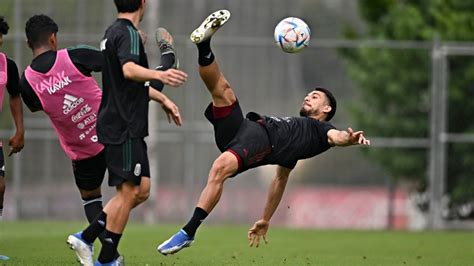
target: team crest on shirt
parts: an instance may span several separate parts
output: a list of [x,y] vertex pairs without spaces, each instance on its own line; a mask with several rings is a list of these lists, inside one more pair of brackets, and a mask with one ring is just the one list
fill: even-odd
[[141,164],[139,163],[138,162],[135,166],[134,171],[134,175],[138,177],[139,175],[140,177],[141,171]]
[[102,51],[106,50],[106,45],[107,39],[105,39],[101,41],[100,44],[100,50]]

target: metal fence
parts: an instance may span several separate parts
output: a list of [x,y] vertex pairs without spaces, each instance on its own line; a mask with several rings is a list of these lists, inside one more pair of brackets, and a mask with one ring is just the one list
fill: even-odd
[[[253,111],[271,115],[296,115],[303,97],[308,89],[323,84],[334,91],[341,106],[334,120],[336,127],[343,128],[351,125],[348,105],[356,98],[358,89],[348,76],[338,49],[366,47],[374,49],[395,49],[403,51],[426,51],[426,57],[433,55],[433,93],[432,104],[436,107],[446,99],[446,77],[448,70],[445,59],[450,53],[472,54],[471,46],[430,42],[406,41],[345,40],[338,38],[338,29],[344,22],[361,27],[354,2],[334,1],[282,1],[276,6],[272,0],[251,1],[193,0],[151,0],[142,26],[149,35],[147,50],[152,65],[158,64],[158,51],[153,42],[153,30],[159,25],[166,27],[174,35],[182,69],[189,74],[189,81],[184,87],[176,89],[165,88],[165,93],[180,106],[185,122],[182,129],[169,125],[157,105],[150,105],[150,135],[147,139],[152,173],[152,196],[146,204],[134,211],[133,219],[152,222],[183,222],[191,212],[200,192],[207,180],[207,173],[218,151],[213,142],[212,128],[202,114],[210,99],[197,73],[197,51],[188,38],[189,33],[212,11],[223,8],[231,9],[232,19],[213,40],[214,51],[224,73],[236,92],[244,112]],[[373,149],[423,149],[430,154],[430,181],[437,186],[431,186],[431,214],[427,216],[419,211],[410,199],[410,191],[402,185],[395,187],[388,174],[379,166],[361,156],[361,148],[334,149],[316,158],[300,162],[292,175],[288,189],[275,218],[276,223],[288,226],[355,228],[423,228],[427,226],[438,228],[448,226],[441,218],[441,198],[445,176],[445,145],[447,141],[459,141],[472,142],[472,135],[449,135],[445,129],[445,109],[432,107],[430,135],[420,137],[374,136],[368,132]],[[8,219],[83,219],[79,195],[75,188],[70,163],[62,151],[45,114],[32,114],[25,110],[26,142],[24,151],[7,161],[8,188],[4,215]],[[31,52],[26,48],[23,26],[28,17],[37,13],[44,13],[53,17],[59,25],[59,47],[67,47],[81,43],[97,46],[106,27],[115,19],[115,8],[110,0],[43,0],[2,0],[1,7],[12,27],[2,50],[13,57],[22,70],[31,60]],[[210,218],[210,222],[247,223],[258,217],[262,211],[267,185],[271,179],[273,167],[262,167],[245,173],[227,182],[221,203]],[[306,20],[314,27],[312,44],[303,53],[295,55],[284,54],[274,46],[272,38],[273,28],[280,19],[290,15],[303,14],[307,5],[316,5],[323,11],[317,16],[307,15]],[[6,123],[9,114],[3,111],[1,138],[5,139],[10,132]],[[112,191],[104,186],[105,194],[110,195]]]

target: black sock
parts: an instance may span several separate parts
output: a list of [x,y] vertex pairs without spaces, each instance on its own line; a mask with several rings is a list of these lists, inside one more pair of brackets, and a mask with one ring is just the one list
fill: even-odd
[[99,255],[98,260],[101,263],[107,263],[111,262],[116,258],[117,250],[118,245],[122,234],[117,234],[106,230],[105,233],[105,239],[103,245],[102,243],[102,248]]
[[175,62],[176,58],[175,59],[175,54],[171,53],[166,54],[161,56],[161,64],[154,69],[159,70],[165,71],[172,67]]
[[96,217],[90,224],[83,232],[82,234],[82,238],[86,241],[90,243],[93,243],[98,236],[105,230],[107,215],[105,212],[101,211],[100,212]]
[[[102,203],[102,198],[100,195],[99,197],[87,199],[82,198],[85,212],[87,219],[89,221],[90,225],[94,220],[101,212],[103,208]],[[104,236],[104,232],[102,232],[99,236],[100,241],[103,242]],[[105,226],[104,224],[104,228],[105,230]]]
[[203,221],[208,215],[208,213],[204,210],[198,207],[196,207],[194,212],[193,215],[189,221],[183,228],[183,229],[187,234],[189,236],[193,238],[195,234],[197,229]]
[[102,210],[103,209],[102,202],[102,196],[97,196],[99,197],[82,199],[83,203],[84,210],[88,221],[90,222],[88,223],[92,223],[97,216]]
[[[81,199],[83,200],[83,204],[86,216],[89,223],[92,223],[96,217],[100,214],[103,208],[102,203],[102,196],[97,197],[89,199]],[[100,233],[98,237],[102,245],[105,237],[105,230],[101,233]],[[117,252],[115,259],[119,257],[121,255]],[[106,219],[103,220],[106,222]],[[105,229],[105,225],[104,224],[104,229]]]
[[[170,53],[161,56],[161,64],[154,69],[158,70],[165,71],[171,68],[175,62],[176,59],[174,54]],[[157,90],[161,92],[163,89],[164,85],[161,81],[157,80],[153,80],[151,81],[150,82],[150,86]]]
[[215,58],[210,46],[210,43],[211,39],[209,39],[207,40],[197,44],[198,50],[198,62],[200,66],[207,66],[211,64],[214,60]]

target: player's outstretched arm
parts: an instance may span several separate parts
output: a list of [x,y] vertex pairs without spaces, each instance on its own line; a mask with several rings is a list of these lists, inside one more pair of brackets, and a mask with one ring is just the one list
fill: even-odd
[[182,126],[182,118],[180,114],[178,106],[166,96],[166,95],[151,87],[149,89],[149,93],[150,99],[151,99],[159,103],[167,115],[167,117],[170,124],[172,120],[177,126]]
[[269,226],[269,222],[280,202],[283,194],[285,190],[288,179],[291,169],[286,168],[281,166],[277,166],[276,174],[269,188],[266,202],[262,219],[256,221],[252,228],[249,229],[248,234],[249,245],[251,246],[259,247],[260,239],[261,237],[267,245],[268,242],[266,236]]
[[151,80],[160,80],[163,84],[175,87],[179,87],[185,83],[187,79],[187,74],[181,70],[171,69],[164,71],[147,69],[133,62],[126,62],[122,68],[123,72],[126,79],[133,80],[139,82],[145,82]]
[[370,140],[366,139],[363,133],[363,131],[358,131],[354,132],[352,128],[348,128],[348,130],[346,131],[342,131],[334,129],[329,130],[327,134],[328,136],[328,140],[329,144],[337,146],[363,145],[370,145]]
[[16,129],[15,135],[10,138],[9,143],[10,149],[9,156],[22,150],[24,146],[24,135],[23,116],[23,112],[21,99],[20,95],[10,96],[10,107],[11,113],[13,117]]

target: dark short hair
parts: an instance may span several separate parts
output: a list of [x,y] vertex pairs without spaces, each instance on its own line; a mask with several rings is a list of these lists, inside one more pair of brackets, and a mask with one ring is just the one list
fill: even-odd
[[8,35],[9,26],[8,24],[3,16],[0,16],[0,34],[6,35],[7,33]]
[[53,19],[45,15],[41,14],[42,15],[35,15],[29,18],[25,25],[25,31],[28,42],[34,47],[37,47],[46,44],[50,35],[58,32],[58,26]]
[[114,0],[117,10],[120,13],[131,13],[136,11],[140,8],[141,4],[141,0]]
[[332,119],[336,112],[337,106],[337,102],[334,96],[330,91],[326,89],[321,87],[318,87],[313,90],[318,91],[320,91],[324,93],[327,97],[329,101],[331,107],[331,111],[327,114],[326,121],[330,121]]

